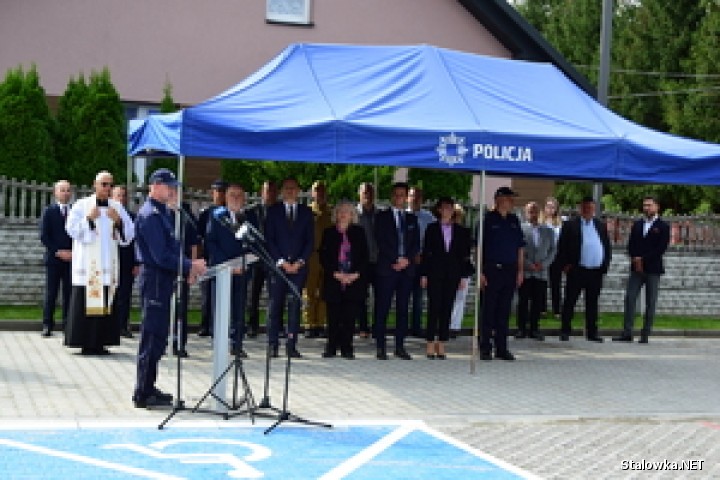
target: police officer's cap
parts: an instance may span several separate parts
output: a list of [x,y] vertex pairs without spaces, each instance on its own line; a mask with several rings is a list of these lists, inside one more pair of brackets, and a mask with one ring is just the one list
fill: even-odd
[[502,196],[517,197],[518,195],[517,193],[508,187],[507,186],[503,186],[503,187],[498,188],[495,193],[494,198],[497,198]]
[[174,173],[170,170],[165,168],[161,168],[152,173],[149,178],[149,184],[164,184],[173,187],[177,187],[179,183]]
[[222,192],[226,190],[228,186],[227,182],[221,179],[216,179],[211,185],[211,189],[220,191]]

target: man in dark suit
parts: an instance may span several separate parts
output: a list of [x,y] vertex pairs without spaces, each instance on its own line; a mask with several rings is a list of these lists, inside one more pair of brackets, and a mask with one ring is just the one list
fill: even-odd
[[598,314],[598,300],[604,276],[607,272],[612,255],[606,224],[595,217],[596,205],[592,197],[584,197],[580,206],[580,216],[567,221],[562,226],[558,244],[558,255],[566,275],[566,291],[562,312],[560,341],[568,341],[571,330],[571,323],[574,313],[575,306],[581,292],[584,291],[585,299],[585,333],[588,341],[602,343],[603,339],[598,334],[597,324]]
[[[244,211],[245,199],[245,192],[244,187],[236,183],[229,183],[226,190],[226,206],[214,210],[209,223],[206,238],[206,244],[209,248],[210,256],[210,265],[214,266],[246,254],[247,250],[242,241],[236,238],[235,232],[243,223],[248,222],[257,228],[257,223],[253,211]],[[233,269],[231,292],[231,320],[230,334],[232,346],[232,354],[247,359],[247,355],[241,346],[245,330],[245,311],[247,292],[247,284],[250,273],[250,265]]]
[[405,183],[396,183],[392,186],[391,207],[377,214],[375,220],[375,234],[378,250],[376,269],[376,285],[375,332],[377,351],[376,357],[380,360],[387,360],[386,345],[386,324],[393,296],[395,296],[396,303],[395,356],[405,360],[413,359],[404,349],[404,340],[407,334],[409,297],[413,286],[416,266],[412,260],[420,253],[419,225],[415,215],[405,210],[409,186]]
[[625,297],[624,328],[620,337],[613,337],[613,341],[631,342],[637,298],[643,285],[646,289],[646,304],[643,326],[639,343],[648,343],[648,338],[652,330],[659,285],[660,276],[664,274],[663,256],[667,249],[670,238],[670,226],[659,217],[659,204],[653,196],[646,196],[643,200],[643,208],[644,218],[638,220],[633,224],[628,244],[628,251],[631,261],[631,269]]
[[[114,306],[117,319],[121,329],[121,336],[128,338],[133,338],[129,322],[129,318],[132,300],[132,292],[134,280],[139,272],[139,263],[136,258],[135,251],[135,239],[125,246],[121,245],[118,246],[119,267],[119,278],[118,285],[115,296],[115,302]],[[111,198],[125,206],[129,217],[135,222],[136,215],[127,208],[127,190],[125,186],[119,185],[112,188]]]
[[[299,292],[304,288],[307,276],[307,263],[314,247],[314,228],[312,211],[306,206],[298,204],[297,200],[300,190],[297,180],[293,178],[285,178],[281,184],[282,201],[275,204],[268,209],[265,225],[265,234],[268,251],[273,260]],[[283,305],[289,292],[290,298],[288,309],[288,330],[286,350],[289,356],[295,358],[301,357],[296,347],[301,311],[301,301],[292,293],[284,279],[274,274],[271,280],[269,321],[268,326],[268,341],[274,357],[278,356],[278,337]]]
[[[248,337],[252,338],[256,337],[259,331],[259,302],[263,286],[267,284],[267,289],[269,292],[269,272],[266,265],[256,264],[253,269],[248,306]],[[277,202],[277,187],[274,181],[269,180],[264,182],[261,188],[261,202],[257,204],[251,209],[257,220],[260,232],[265,236],[265,220],[268,208]]]
[[[211,186],[212,204],[200,211],[198,218],[198,233],[201,237],[202,255],[206,262],[209,260],[210,254],[208,247],[204,242],[210,217],[215,209],[225,205],[225,192],[227,185],[225,181],[218,179],[213,182]],[[202,337],[211,336],[213,327],[212,294],[214,283],[213,279],[204,282],[200,285],[201,293],[201,323],[198,335]]]
[[40,221],[40,240],[45,247],[44,262],[46,269],[46,280],[43,313],[43,320],[42,337],[50,337],[54,328],[54,313],[57,295],[60,286],[62,282],[62,328],[64,329],[67,318],[67,311],[70,299],[71,289],[71,275],[72,241],[65,229],[65,224],[70,208],[69,202],[72,194],[71,184],[65,180],[55,182],[53,193],[56,201],[45,208]]

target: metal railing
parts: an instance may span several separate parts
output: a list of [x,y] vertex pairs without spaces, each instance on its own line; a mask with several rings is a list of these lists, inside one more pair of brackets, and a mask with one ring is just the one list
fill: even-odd
[[[43,208],[53,201],[53,184],[21,180],[0,176],[0,223],[36,223],[40,218]],[[671,225],[671,248],[683,251],[713,251],[720,250],[720,215],[675,215],[662,218]],[[607,223],[611,240],[614,246],[621,248],[626,246],[632,224],[640,215],[607,213],[602,216]],[[209,191],[185,188],[183,192],[184,201],[189,203],[193,212],[197,213],[212,202]],[[465,224],[473,227],[479,218],[477,206],[465,206],[466,213]],[[135,189],[130,209],[135,211],[145,197],[148,189],[140,187]],[[74,186],[74,198],[81,198],[90,194],[93,189],[89,186]],[[260,198],[252,193],[247,200],[249,205],[256,203]],[[300,200],[306,203],[309,201],[309,193],[303,192]],[[387,203],[379,201],[379,205]]]

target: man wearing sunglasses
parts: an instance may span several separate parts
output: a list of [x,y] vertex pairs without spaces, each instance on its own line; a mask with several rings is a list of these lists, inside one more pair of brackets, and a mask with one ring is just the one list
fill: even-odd
[[80,347],[82,355],[106,355],[110,353],[105,347],[120,344],[120,326],[113,309],[114,297],[119,281],[118,245],[126,246],[134,239],[134,225],[122,204],[110,198],[113,185],[112,174],[104,170],[95,177],[94,194],[77,201],[70,211],[66,225],[66,231],[73,240],[71,273],[72,287],[64,344],[70,347]]

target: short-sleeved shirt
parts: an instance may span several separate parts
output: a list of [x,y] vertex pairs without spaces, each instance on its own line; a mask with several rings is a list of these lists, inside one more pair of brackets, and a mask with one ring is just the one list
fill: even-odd
[[518,250],[526,245],[518,216],[510,212],[504,217],[494,209],[485,215],[483,227],[483,264],[498,264],[509,265],[516,264],[518,260]]

